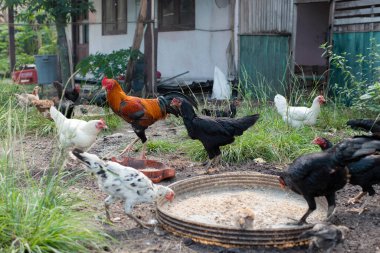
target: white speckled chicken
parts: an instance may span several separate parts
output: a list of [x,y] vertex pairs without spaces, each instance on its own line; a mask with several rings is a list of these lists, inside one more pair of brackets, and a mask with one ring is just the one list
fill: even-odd
[[274,99],[274,102],[277,109],[278,113],[282,116],[283,120],[293,127],[297,128],[306,125],[316,125],[317,118],[320,113],[320,107],[325,101],[324,97],[320,95],[315,98],[311,107],[289,106],[286,100],[286,98],[279,94],[277,94]]
[[174,197],[174,193],[170,188],[160,185],[153,184],[151,180],[139,171],[131,167],[127,167],[115,162],[102,160],[96,155],[84,152],[78,149],[74,149],[73,154],[93,173],[97,176],[99,187],[109,195],[105,201],[106,216],[110,221],[109,206],[116,200],[122,200],[124,203],[125,214],[134,220],[143,227],[147,229],[148,224],[141,221],[132,214],[132,210],[135,205],[141,203],[150,203],[162,198],[172,201]]
[[96,138],[100,131],[108,127],[102,119],[98,120],[93,120],[87,121],[76,119],[68,119],[52,105],[50,108],[50,113],[51,117],[54,121],[58,130],[60,144],[62,149],[65,149],[70,147],[75,148],[80,148],[86,150],[90,148],[92,144],[96,141]]

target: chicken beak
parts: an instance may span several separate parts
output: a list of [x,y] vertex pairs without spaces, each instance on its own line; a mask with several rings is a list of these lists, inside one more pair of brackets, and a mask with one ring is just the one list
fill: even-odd
[[175,194],[176,193],[172,192],[168,194],[164,197],[170,202],[172,202],[174,198]]

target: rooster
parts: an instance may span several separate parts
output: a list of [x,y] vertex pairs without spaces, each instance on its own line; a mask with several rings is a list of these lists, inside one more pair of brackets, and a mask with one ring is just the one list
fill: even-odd
[[327,199],[328,206],[327,219],[331,217],[335,209],[335,192],[344,187],[349,177],[349,174],[346,166],[353,162],[358,161],[364,157],[369,156],[380,150],[380,140],[370,137],[362,136],[346,139],[323,152],[307,154],[299,157],[289,165],[287,172],[282,172],[279,178],[281,187],[288,187],[293,191],[302,195],[308,204],[308,210],[297,223],[300,224],[306,223],[307,218],[316,208],[316,203],[314,197],[323,196]]
[[208,154],[209,160],[206,166],[208,172],[210,167],[214,162],[214,166],[220,163],[221,154],[220,147],[234,142],[235,138],[233,137],[242,135],[244,131],[256,123],[260,115],[258,114],[247,116],[238,119],[226,118],[215,118],[204,116],[198,116],[195,112],[193,106],[186,101],[180,98],[174,98],[171,103],[171,106],[178,108],[179,111],[190,138],[200,140]]
[[[361,186],[362,190],[358,195],[353,198],[349,199],[349,203],[353,204],[359,202],[361,198],[367,194],[372,197],[376,194],[373,185],[380,183],[380,155],[373,154],[373,155],[366,156],[357,161],[348,164],[348,168],[350,175],[349,183],[353,185],[357,185]],[[324,151],[332,147],[333,145],[328,139],[321,137],[316,137],[313,141],[313,143],[318,145]],[[360,215],[365,209],[365,208],[368,203],[368,197],[357,211]]]
[[72,148],[79,148],[85,150],[89,149],[96,140],[96,138],[100,131],[107,128],[107,126],[103,119],[86,121],[77,119],[68,119],[52,105],[50,108],[50,116],[54,121],[56,125],[58,132],[60,145],[61,149]]
[[109,195],[105,201],[106,218],[110,221],[109,207],[114,201],[119,199],[124,202],[124,209],[126,214],[144,228],[147,228],[148,224],[141,221],[132,214],[133,207],[137,204],[142,203],[150,203],[160,199],[165,198],[169,201],[173,200],[175,194],[171,189],[165,186],[153,184],[152,181],[141,172],[131,167],[127,167],[115,162],[102,160],[96,155],[84,152],[78,149],[74,149],[73,153],[91,172],[97,176],[99,187]]
[[165,119],[168,114],[173,114],[178,117],[178,112],[169,105],[174,96],[180,97],[190,102],[193,106],[197,107],[197,103],[189,97],[179,92],[171,92],[153,99],[145,99],[127,95],[122,89],[120,85],[116,80],[112,79],[103,78],[102,83],[102,87],[107,91],[107,100],[110,107],[112,108],[113,112],[132,125],[134,131],[138,137],[134,140],[122,151],[120,155],[124,154],[126,152],[131,150],[133,145],[140,139],[144,145],[141,154],[141,158],[145,160],[146,144],[147,138],[145,132],[147,128],[158,120]]
[[32,105],[32,102],[38,100],[39,100],[39,86],[35,86],[31,94],[27,93],[17,94],[15,94],[16,98],[17,98],[18,104],[19,105],[23,107]]
[[79,97],[80,93],[80,86],[79,84],[75,84],[74,89],[70,90],[68,90],[65,88],[63,86],[60,82],[56,81],[54,81],[53,84],[57,91],[58,98],[60,99],[64,98],[71,101],[75,103]]
[[317,96],[313,101],[312,106],[309,108],[305,107],[301,107],[289,106],[286,100],[286,98],[279,94],[277,94],[274,99],[274,102],[278,112],[282,117],[284,121],[293,127],[297,128],[306,125],[316,125],[317,118],[320,113],[320,106],[326,102],[322,95]]
[[221,110],[215,109],[208,109],[206,108],[202,109],[201,113],[204,115],[208,116],[223,117],[227,117],[234,118],[236,115],[237,111],[237,107],[240,106],[240,102],[238,99],[234,99],[227,107]]

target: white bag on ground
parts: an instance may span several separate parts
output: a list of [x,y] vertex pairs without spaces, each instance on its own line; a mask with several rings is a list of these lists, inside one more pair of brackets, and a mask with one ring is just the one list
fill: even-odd
[[230,99],[231,93],[231,89],[226,77],[222,71],[216,66],[215,65],[214,73],[214,77],[212,93],[212,99],[216,99],[220,100],[225,99]]

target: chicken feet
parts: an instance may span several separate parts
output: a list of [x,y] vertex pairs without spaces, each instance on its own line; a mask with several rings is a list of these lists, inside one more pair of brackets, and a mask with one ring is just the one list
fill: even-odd
[[220,165],[221,159],[221,155],[219,155],[211,159],[209,159],[209,160],[205,166],[206,166],[206,172],[207,174],[211,174],[214,171],[218,169],[216,169],[212,170],[211,166],[213,165],[214,166]]
[[132,214],[128,214],[127,212],[127,216],[134,220],[137,223],[142,227],[146,229],[151,229],[149,228],[155,225],[153,224],[143,222]]
[[135,139],[129,144],[128,145],[119,155],[120,156],[127,152],[131,151],[133,146],[139,139],[140,138],[137,138]]
[[[131,151],[134,144],[139,140],[141,139],[139,138],[137,138],[133,140],[119,155],[120,156],[127,152]],[[142,151],[140,157],[140,159],[145,160],[146,158],[146,146],[147,146],[146,142],[142,144],[144,145],[143,146]]]
[[359,215],[363,213],[366,209],[366,207],[370,201],[371,198],[368,195],[362,205],[358,208],[354,208],[350,209],[350,211],[355,212],[357,212]]
[[110,205],[116,200],[111,196],[108,196],[105,201],[104,204],[106,217],[107,221],[112,223],[117,222],[119,222],[121,219],[119,217],[113,218],[111,218],[109,210]]
[[360,192],[358,195],[353,198],[350,198],[348,201],[349,204],[352,204],[359,203],[361,198],[368,193],[366,192]]

